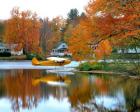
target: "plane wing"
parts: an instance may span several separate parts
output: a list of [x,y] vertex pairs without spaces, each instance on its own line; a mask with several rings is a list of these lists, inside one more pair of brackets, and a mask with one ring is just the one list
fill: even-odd
[[46,59],[51,61],[58,62],[64,62],[65,60],[69,60],[65,58],[53,57],[49,57]]

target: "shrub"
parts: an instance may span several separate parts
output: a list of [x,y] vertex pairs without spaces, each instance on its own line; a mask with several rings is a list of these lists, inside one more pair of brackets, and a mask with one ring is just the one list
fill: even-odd
[[91,65],[87,62],[85,63],[79,64],[81,65],[77,68],[80,70],[85,71],[89,71],[91,69]]
[[80,64],[78,68],[76,68],[82,71],[86,71],[97,70],[103,70],[107,71],[111,70],[111,66],[110,68],[109,64],[105,63],[94,63],[87,62]]
[[29,54],[27,54],[26,57],[28,60],[32,60],[32,58],[36,57],[37,59],[42,60],[43,58],[43,56],[39,54],[31,53]]
[[4,53],[0,53],[0,57],[10,57],[11,55],[11,53],[9,52],[2,52]]
[[78,68],[76,68],[82,71],[86,71],[95,70],[101,70],[103,68],[103,64],[99,63],[94,63],[87,62],[80,64]]
[[101,63],[97,63],[92,66],[92,70],[99,70],[103,69],[104,65]]

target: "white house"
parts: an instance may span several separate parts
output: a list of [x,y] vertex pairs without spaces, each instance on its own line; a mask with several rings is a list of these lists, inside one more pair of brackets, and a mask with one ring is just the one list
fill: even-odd
[[0,43],[0,53],[11,53],[11,49],[9,49],[9,48],[4,45],[6,44]]
[[58,45],[55,49],[53,49],[50,54],[52,56],[61,56],[59,57],[64,56],[71,56],[72,54],[68,52],[68,45],[65,43],[63,42],[59,44]]
[[23,53],[23,49],[22,49],[18,51],[14,49],[17,47],[17,44],[6,44],[0,43],[0,53],[10,53],[12,55],[22,55]]

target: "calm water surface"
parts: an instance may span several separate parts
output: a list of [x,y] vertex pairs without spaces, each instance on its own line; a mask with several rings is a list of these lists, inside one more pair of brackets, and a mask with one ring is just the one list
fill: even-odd
[[[64,74],[58,73],[63,76],[59,77],[58,78],[58,74],[52,73],[49,73],[45,70],[0,70],[0,112],[103,112],[112,111],[117,112],[115,111],[122,112],[140,112],[140,80],[127,78],[127,77],[112,76],[106,75],[102,75],[79,73],[72,74],[72,73]],[[51,81],[62,80],[58,84]]]

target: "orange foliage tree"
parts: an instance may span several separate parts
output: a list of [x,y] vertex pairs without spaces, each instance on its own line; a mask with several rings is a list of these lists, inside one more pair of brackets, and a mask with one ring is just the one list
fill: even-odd
[[110,43],[109,40],[105,40],[101,42],[100,43],[95,50],[96,57],[97,59],[101,59],[102,57],[110,55],[111,51],[112,53],[112,48]]
[[69,50],[72,54],[74,59],[78,60],[82,60],[86,58],[89,58],[91,55],[92,49],[91,51],[91,46],[89,44],[91,40],[92,34],[91,36],[92,32],[91,20],[90,22],[90,20],[86,18],[82,18],[82,19],[78,25],[74,28],[72,29],[71,33],[71,37],[67,39],[68,44],[69,46]]
[[[135,39],[136,40],[140,40],[140,36],[138,36],[140,33],[140,24],[139,17],[140,19],[140,14],[139,10],[140,10],[139,4],[140,6],[140,1],[136,0],[124,0],[126,1],[119,0],[115,1],[111,0],[91,0],[88,5],[86,9],[86,17],[89,22],[90,20],[90,24],[88,24],[88,22],[83,19],[81,21],[78,27],[74,28],[72,35],[70,39],[70,48],[73,47],[71,51],[74,55],[75,53],[74,49],[78,52],[84,45],[84,47],[81,52],[86,52],[87,49],[89,49],[89,45],[96,55],[97,58],[102,58],[102,57],[110,54],[112,50],[110,45],[119,45],[126,42],[124,40],[131,38]],[[78,35],[80,40],[85,42],[76,41],[78,40]],[[80,33],[75,34],[76,31]],[[72,46],[71,42],[72,40],[73,44]],[[88,37],[91,36],[90,38]],[[74,45],[77,44],[76,46]]]
[[140,39],[138,35],[139,35],[140,31],[140,27],[139,29],[140,24],[139,17],[140,19],[140,14],[139,10],[140,10],[139,4],[140,6],[140,1],[134,0],[128,0],[124,1],[120,0],[116,1],[106,0],[95,0],[97,1],[92,0],[89,4],[87,9],[87,13],[90,19],[91,18],[94,22],[95,20],[95,25],[100,34],[99,36],[103,37],[97,42],[99,42],[103,40],[111,38],[118,41],[114,41],[113,43],[117,43],[121,41],[125,38],[129,38]]
[[[140,30],[139,25],[140,27],[140,23],[139,21],[140,15],[139,11],[140,9],[139,4],[140,6],[140,1],[134,0],[133,1],[131,0],[124,1],[120,0],[116,1],[106,0],[98,0],[94,1],[92,0],[89,4],[87,10],[87,14],[89,18],[93,20],[95,27],[96,25],[96,31],[99,33],[95,36],[100,37],[94,43],[94,45],[97,45],[102,44],[102,41],[109,40],[111,41],[112,45],[118,46],[123,45],[128,45],[129,43],[126,44],[125,41],[131,38],[134,40],[140,40],[139,36]],[[110,51],[112,50],[107,50]],[[102,55],[102,52],[101,53]]]
[[20,13],[19,8],[13,8],[13,10],[11,12],[11,17],[10,19],[6,21],[5,36],[5,42],[11,44],[16,44],[18,45],[17,50],[19,50],[23,48],[25,52],[25,53],[34,52],[38,52],[39,50],[39,44],[40,28],[40,23],[38,19],[36,14],[31,12],[32,11],[21,11]]

